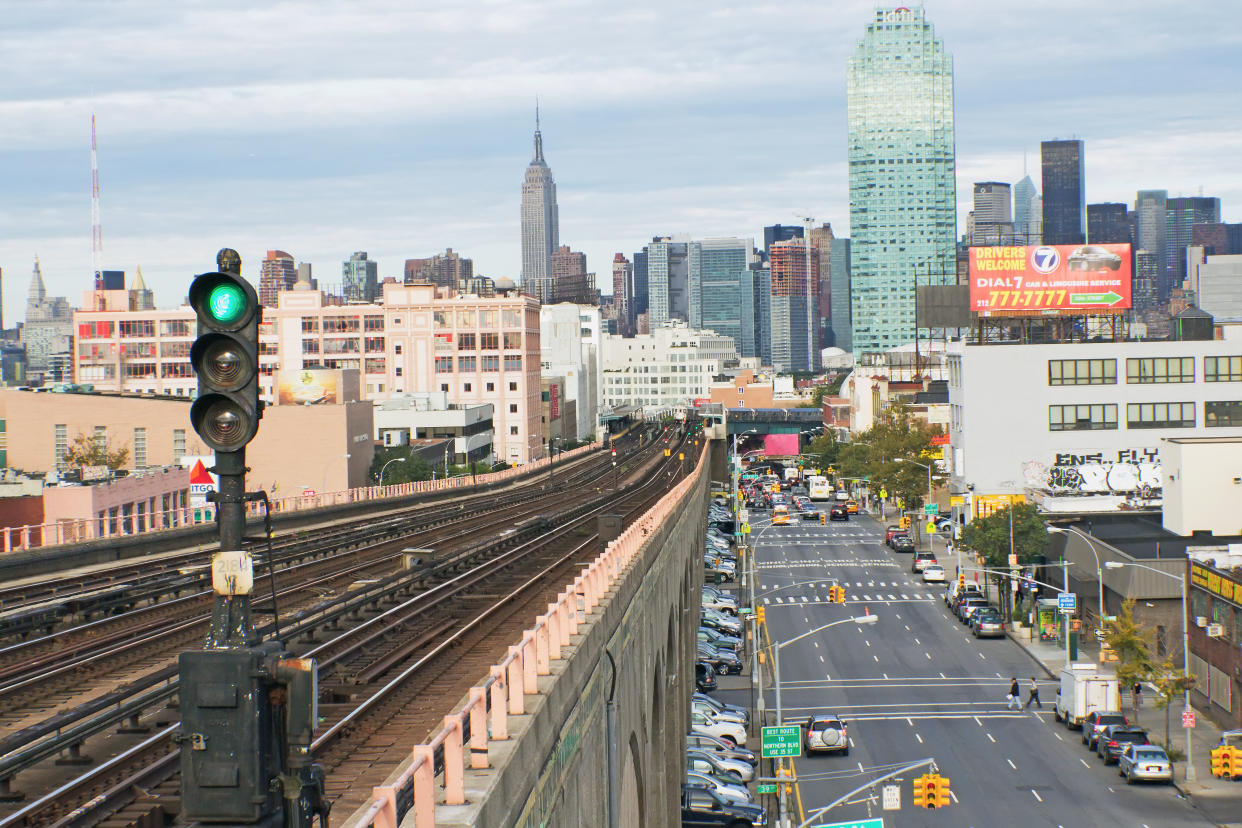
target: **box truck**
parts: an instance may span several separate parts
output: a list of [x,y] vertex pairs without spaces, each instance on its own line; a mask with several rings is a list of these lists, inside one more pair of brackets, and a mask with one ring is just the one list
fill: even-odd
[[1055,717],[1058,721],[1064,721],[1069,728],[1077,728],[1088,714],[1094,710],[1120,710],[1121,701],[1117,676],[1095,663],[1083,662],[1075,662],[1064,665],[1060,673],[1060,686],[1056,700]]

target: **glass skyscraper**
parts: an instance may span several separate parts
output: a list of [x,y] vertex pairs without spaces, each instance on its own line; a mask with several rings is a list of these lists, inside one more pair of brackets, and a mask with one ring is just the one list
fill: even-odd
[[688,243],[689,323],[691,328],[712,330],[719,334],[732,337],[741,356],[757,356],[754,325],[747,313],[753,318],[753,295],[747,297],[749,266],[753,258],[753,240],[749,238],[715,238]]
[[1044,244],[1067,245],[1084,243],[1086,225],[1084,147],[1082,140],[1053,140],[1041,142],[1041,162],[1043,197],[1042,206],[1042,239]]
[[915,340],[915,288],[916,284],[951,284],[956,282],[956,236],[954,100],[952,59],[919,8],[877,9],[849,64],[847,87],[850,203],[852,345],[855,353],[879,353]]

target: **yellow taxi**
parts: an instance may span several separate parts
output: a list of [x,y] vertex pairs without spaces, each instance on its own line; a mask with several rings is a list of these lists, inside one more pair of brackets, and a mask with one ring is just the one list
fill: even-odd
[[851,499],[846,502],[846,506],[848,514],[857,514],[859,510],[859,506],[856,500]]
[[772,516],[772,524],[777,525],[788,524],[790,521],[788,506],[779,504],[773,507]]

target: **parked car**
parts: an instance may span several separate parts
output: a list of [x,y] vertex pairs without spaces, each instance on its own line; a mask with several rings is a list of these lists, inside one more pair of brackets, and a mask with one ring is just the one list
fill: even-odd
[[703,643],[737,653],[742,646],[742,640],[736,637],[723,634],[708,627],[700,626],[696,632],[697,643]]
[[799,514],[802,520],[819,520],[821,515],[819,511],[814,508],[815,507],[808,501],[800,507]]
[[931,564],[936,564],[937,560],[933,552],[927,551],[915,552],[911,565],[911,572],[918,573],[922,572],[923,568]]
[[808,753],[813,752],[838,752],[842,755],[849,755],[849,744],[847,726],[838,716],[830,714],[823,714],[810,717],[805,724],[804,745]]
[[718,685],[715,670],[711,663],[703,660],[700,660],[695,662],[695,679],[696,689],[703,692],[707,692],[715,690]]
[[931,564],[925,566],[922,571],[922,578],[925,583],[937,582],[938,583],[944,583],[946,579],[946,573],[944,567],[938,564]]
[[727,828],[744,828],[749,825],[760,828],[768,823],[762,807],[753,804],[734,801],[721,796],[706,786],[684,784],[682,795],[681,825],[685,828],[711,828],[717,826],[727,826]]
[[740,723],[720,720],[710,717],[706,714],[692,710],[690,725],[691,732],[715,737],[735,745],[743,745],[747,740],[746,730]]
[[1148,744],[1149,740],[1147,731],[1140,727],[1128,725],[1109,725],[1100,735],[1097,740],[1097,753],[1106,765],[1117,762],[1119,756],[1128,744]]
[[1098,737],[1109,725],[1128,725],[1128,720],[1120,711],[1094,710],[1089,712],[1082,722],[1082,743],[1092,750],[1096,749]]
[[722,797],[733,802],[750,804],[753,800],[748,790],[740,781],[724,779],[711,774],[688,770],[685,774],[685,784],[695,784],[709,788]]
[[959,582],[954,581],[946,591],[944,598],[946,606],[952,608],[957,599],[965,593],[973,593],[977,595],[982,595],[981,591],[977,584],[970,581],[966,581],[959,586]]
[[893,551],[900,553],[915,553],[915,546],[912,539],[906,535],[895,535],[891,544]]
[[897,525],[889,525],[886,527],[885,538],[885,544],[891,546],[892,539],[896,535],[905,533],[901,526]]
[[837,521],[848,521],[849,515],[847,508],[842,504],[835,504],[831,506],[829,516],[830,520]]
[[986,608],[991,609],[996,609],[983,598],[969,598],[959,604],[957,611],[959,617],[963,624],[969,625],[972,615],[976,612]]
[[742,661],[734,652],[707,644],[700,643],[697,648],[697,659],[709,661],[718,674],[740,674],[743,669]]
[[748,709],[739,705],[727,703],[706,695],[697,692],[692,695],[692,701],[698,701],[706,704],[716,710],[722,712],[726,711],[738,715],[745,726],[749,728],[750,722],[750,713]]
[[740,637],[742,626],[740,622],[734,617],[721,612],[704,607],[701,612],[700,625],[709,627],[730,636]]
[[1173,777],[1172,764],[1163,748],[1153,745],[1128,744],[1118,757],[1119,775],[1125,778],[1128,784],[1132,784],[1136,781],[1156,781],[1172,783]]
[[700,772],[709,773],[720,778],[734,777],[741,782],[749,782],[755,775],[754,768],[749,763],[702,751],[691,748],[687,748],[685,752],[688,768]]
[[686,747],[713,753],[717,753],[747,762],[753,767],[758,765],[759,759],[753,752],[744,747],[730,744],[724,740],[703,734],[690,733],[686,737]]
[[1004,637],[1005,633],[1003,619],[999,612],[992,608],[988,607],[972,613],[969,619],[969,625],[975,638],[988,637]]

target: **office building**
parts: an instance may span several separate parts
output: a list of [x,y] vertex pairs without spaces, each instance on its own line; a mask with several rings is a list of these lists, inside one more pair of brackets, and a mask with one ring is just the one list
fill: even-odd
[[259,302],[265,307],[275,307],[277,300],[277,296],[281,291],[292,290],[298,279],[298,274],[293,257],[281,250],[268,250],[261,264],[259,287]]
[[753,317],[753,295],[748,295],[746,275],[753,260],[753,240],[749,238],[718,238],[689,242],[687,248],[687,276],[689,296],[689,324],[692,329],[707,329],[732,338],[740,354],[754,356],[756,351]]
[[836,238],[831,241],[830,254],[831,292],[832,296],[831,313],[832,340],[830,344],[847,352],[852,351],[851,242],[850,238]]
[[956,208],[955,199],[955,151],[952,59],[925,18],[922,7],[877,9],[849,63],[847,91],[851,237],[852,342],[855,353],[885,351],[915,339],[915,284],[951,284],[955,279]]
[[802,238],[773,243],[770,251],[771,305],[771,365],[779,372],[814,372],[819,370],[820,358],[817,301],[817,277],[819,270],[820,250]]
[[1012,200],[1010,184],[1002,182],[978,182],[973,185],[973,208],[968,225],[968,235],[971,246],[997,246],[1013,244],[1014,224],[1012,210]]
[[689,293],[688,246],[686,241],[676,241],[670,237],[657,237],[643,249],[645,267],[648,323],[653,330],[674,320],[689,322]]
[[378,263],[369,259],[365,251],[354,252],[342,265],[342,296],[345,302],[371,303],[379,296]]
[[[1193,286],[1197,300],[1198,307],[1210,314],[1218,321],[1242,322],[1242,255],[1210,255],[1203,257],[1201,262],[1192,266],[1187,281]],[[1186,259],[1195,259],[1193,255]]]
[[634,320],[633,316],[634,306],[634,271],[633,264],[621,253],[615,253],[612,267],[613,283],[612,298],[618,330],[616,334],[624,336],[634,334]]
[[36,379],[40,378],[55,382],[71,381],[72,374],[66,375],[60,367],[65,356],[72,354],[74,347],[74,333],[73,310],[65,297],[48,297],[39,262],[36,257],[33,267],[28,293],[24,324],[21,329],[19,338],[26,351],[26,375]]
[[598,294],[595,289],[593,274],[588,274],[586,257],[584,253],[572,250],[568,245],[560,245],[556,251],[552,253],[550,261],[552,286],[551,303],[567,302],[581,304],[598,304]]
[[521,215],[522,267],[522,288],[542,303],[552,301],[551,256],[559,246],[559,219],[555,184],[552,173],[545,160],[537,113],[534,140],[534,157],[526,169],[522,192]]
[[1112,244],[1131,243],[1131,224],[1130,211],[1125,203],[1098,203],[1087,206],[1088,225],[1088,241],[1093,244]]
[[471,280],[474,276],[472,259],[463,257],[451,248],[447,248],[444,253],[438,253],[428,258],[406,259],[403,270],[403,280],[405,284],[428,283],[458,290],[461,282]]
[[1229,255],[1242,254],[1242,223],[1231,224],[1217,222],[1205,224],[1197,224],[1192,226],[1192,245],[1203,247],[1206,255]]
[[831,321],[832,298],[831,289],[831,246],[835,238],[830,224],[825,222],[819,227],[812,227],[807,235],[810,243],[818,252],[818,272],[814,288],[818,330],[818,341],[820,349],[832,344]]
[[683,323],[673,323],[630,338],[607,336],[602,337],[603,405],[613,408],[630,405],[641,407],[648,417],[670,412],[676,408],[693,405],[695,398],[709,398],[711,384],[727,363],[736,361],[737,355],[732,339],[711,332],[690,329]]
[[1042,200],[1042,240],[1044,244],[1084,244],[1086,227],[1084,145],[1081,140],[1053,140],[1041,142]]
[[771,245],[775,242],[784,241],[804,237],[804,228],[800,225],[788,225],[776,224],[771,226],[764,226],[764,242],[763,253],[765,257],[769,256]]
[[1168,240],[1167,190],[1145,190],[1137,192],[1135,204],[1135,219],[1134,242],[1135,248],[1151,255],[1154,269],[1153,277],[1158,302],[1166,300],[1172,286],[1172,256]]
[[1180,286],[1186,277],[1186,248],[1193,244],[1193,226],[1201,224],[1214,224],[1220,222],[1220,199],[1216,197],[1193,196],[1195,197],[1174,197],[1166,199],[1166,213],[1169,225],[1166,234],[1170,256],[1170,287]]
[[603,375],[599,352],[603,334],[600,308],[596,306],[562,303],[540,306],[541,375],[545,382],[551,378],[561,378],[563,394],[559,401],[573,416],[573,421],[560,424],[561,436],[579,440],[594,440],[599,416],[600,383]]
[[1014,231],[1016,243],[1023,245],[1040,244],[1042,239],[1042,202],[1030,177],[1024,173],[1024,178],[1012,187]]

